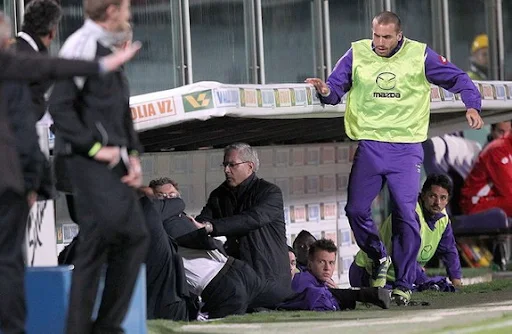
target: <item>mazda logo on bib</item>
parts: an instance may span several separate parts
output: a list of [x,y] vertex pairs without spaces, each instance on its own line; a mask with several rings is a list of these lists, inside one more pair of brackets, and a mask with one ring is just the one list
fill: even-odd
[[401,98],[401,93],[394,91],[389,91],[395,89],[397,80],[395,74],[391,72],[382,72],[377,75],[376,82],[377,86],[383,91],[379,92],[373,92],[373,98]]
[[376,79],[376,83],[379,88],[383,90],[390,90],[396,87],[396,76],[394,73],[388,72],[383,72],[378,75]]

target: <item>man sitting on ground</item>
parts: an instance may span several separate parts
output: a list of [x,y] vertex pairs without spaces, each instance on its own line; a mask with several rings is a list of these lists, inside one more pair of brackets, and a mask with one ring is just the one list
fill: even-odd
[[290,267],[291,277],[293,280],[294,275],[300,271],[297,267],[296,253],[292,247],[288,246],[288,251],[290,263]]
[[[424,289],[420,286],[427,287],[432,284],[441,284],[446,287],[448,291],[453,290],[443,278],[429,278],[425,273],[423,268],[436,252],[444,264],[449,278],[454,286],[461,286],[461,266],[450,221],[445,209],[452,193],[452,187],[450,179],[446,175],[438,174],[428,176],[419,195],[416,210],[417,217],[420,228],[421,247],[418,253],[415,273],[410,273],[416,276],[414,281],[417,288]],[[365,252],[359,251],[356,255],[355,259],[350,268],[349,277],[351,286],[360,287],[369,286],[378,287],[391,286],[395,278],[393,268],[388,269],[387,275],[380,276],[375,280],[371,279],[372,262]],[[379,232],[387,251],[391,252],[392,245],[391,240],[392,218],[391,215],[380,225]],[[394,263],[395,267],[403,264]]]
[[308,263],[308,254],[310,245],[314,243],[316,239],[311,233],[305,230],[301,230],[293,242],[292,246],[295,251],[296,255],[297,264],[297,268],[300,271],[306,270]]
[[308,269],[294,275],[292,282],[292,289],[299,294],[299,296],[280,305],[284,309],[296,309],[320,311],[334,311],[348,309],[354,309],[356,305],[356,301],[371,303],[385,309],[389,308],[390,300],[390,294],[388,290],[381,288],[338,289],[332,280],[336,260],[337,248],[332,240],[325,239],[321,239],[314,242],[309,248],[308,263]]
[[141,190],[145,195],[140,200],[150,237],[150,245],[145,263],[146,269],[147,319],[167,319],[177,321],[191,320],[196,318],[196,311],[192,313],[195,299],[190,293],[186,283],[185,272],[181,257],[178,253],[178,247],[175,241],[167,236],[162,223],[164,213],[163,209],[174,210],[171,205],[165,206],[161,199],[179,197],[179,193],[175,182],[167,178],[163,178],[151,181],[149,188],[144,186]]

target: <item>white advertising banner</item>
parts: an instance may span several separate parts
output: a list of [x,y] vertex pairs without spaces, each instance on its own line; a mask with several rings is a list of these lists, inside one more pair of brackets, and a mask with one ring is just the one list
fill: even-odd
[[[346,95],[341,103],[335,106],[323,105],[318,98],[315,90],[312,85],[295,83],[285,84],[253,85],[231,85],[214,82],[199,82],[190,85],[168,90],[135,96],[131,97],[130,102],[133,122],[137,131],[144,131],[192,120],[206,120],[213,117],[229,116],[251,118],[298,118],[343,117],[346,104]],[[482,96],[482,110],[512,110],[512,82],[495,81],[474,82]],[[459,94],[454,94],[432,84],[431,89],[431,113],[450,113],[466,110]]]
[[54,202],[50,200],[48,201],[37,201],[32,207],[28,216],[26,232],[26,266],[53,266],[57,265],[57,255],[55,231],[54,206]]
[[[37,201],[32,207],[29,213],[26,226],[25,251],[26,266],[53,266],[57,265],[57,249],[55,231],[55,221],[54,200]],[[49,123],[39,122],[36,127],[39,137],[39,143],[42,151],[48,159],[49,153]]]

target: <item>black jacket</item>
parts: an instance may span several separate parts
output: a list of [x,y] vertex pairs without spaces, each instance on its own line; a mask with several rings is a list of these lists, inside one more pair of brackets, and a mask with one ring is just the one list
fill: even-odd
[[[33,111],[35,114],[36,121],[40,120],[46,112],[47,105],[45,97],[45,93],[49,90],[53,82],[52,80],[39,80],[37,81],[31,81],[28,85],[31,92],[31,100],[34,107]],[[16,43],[13,45],[17,53],[35,54],[38,53],[44,55],[48,55],[48,51],[46,47],[42,42],[40,38],[33,33],[26,30],[22,30],[31,37],[36,44],[39,51],[36,51],[27,41],[20,37],[16,37]]]
[[[18,80],[35,81],[45,79],[52,79],[69,77],[73,75],[96,75],[99,71],[98,63],[73,60],[55,59],[51,59],[41,56],[16,55],[8,52],[0,51],[0,81],[9,80]],[[16,147],[16,140],[12,132],[11,125],[8,115],[7,104],[6,99],[0,95],[0,156],[0,192],[10,189],[21,194],[24,194],[24,189],[20,164]],[[4,92],[0,87],[0,94]]]
[[[135,150],[141,152],[142,148],[139,142],[138,136],[134,129],[129,104],[129,91],[128,82],[122,70],[118,70],[101,76],[87,78],[82,89],[78,88],[73,79],[56,81],[50,100],[50,112],[54,120],[56,139],[54,151],[56,155],[64,155],[77,154],[86,155],[96,142],[106,146],[114,146],[127,147],[129,151]],[[111,50],[98,43],[96,56],[101,57],[110,54]]]
[[223,246],[222,242],[208,235],[204,228],[198,229],[186,216],[185,211],[185,202],[180,198],[173,198],[169,199],[161,200],[160,206],[161,208],[163,222],[163,226],[168,236],[180,246],[193,249],[208,250],[218,250],[225,255],[227,255]]
[[[22,167],[25,191],[34,191],[39,195],[39,199],[47,199],[51,198],[55,195],[51,167],[50,163],[40,150],[38,142],[38,137],[35,129],[37,121],[42,118],[46,110],[46,106],[45,93],[52,84],[52,80],[39,80],[27,83],[17,82],[10,82],[5,84],[4,91],[4,97],[7,101],[11,123],[16,140],[16,144]],[[24,32],[30,36],[36,44],[39,51],[37,51],[24,39],[20,37],[16,37],[16,43],[12,46],[17,54],[23,53],[34,55],[36,54],[47,55],[48,51],[41,39],[34,34],[24,30]]]
[[30,92],[26,84],[19,82],[14,81],[4,83],[2,95],[6,102],[10,121],[15,140],[16,148],[18,152],[23,174],[24,184],[25,191],[36,191],[39,189],[43,175],[46,158],[41,151],[39,146],[37,133],[35,129],[36,121],[36,116],[33,111]]
[[224,183],[213,191],[201,213],[196,219],[200,221],[210,221],[214,228],[212,235],[217,236],[226,236],[227,240],[225,244],[228,255],[232,256],[246,262],[264,279],[274,281],[280,286],[290,288],[290,276],[289,261],[284,218],[282,191],[277,186],[257,177],[253,174],[233,190]]

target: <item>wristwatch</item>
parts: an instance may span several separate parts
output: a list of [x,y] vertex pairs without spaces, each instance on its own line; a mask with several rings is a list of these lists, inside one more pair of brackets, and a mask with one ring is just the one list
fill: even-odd
[[205,223],[205,228],[207,233],[210,234],[213,232],[213,225],[209,222],[205,222],[204,225]]

